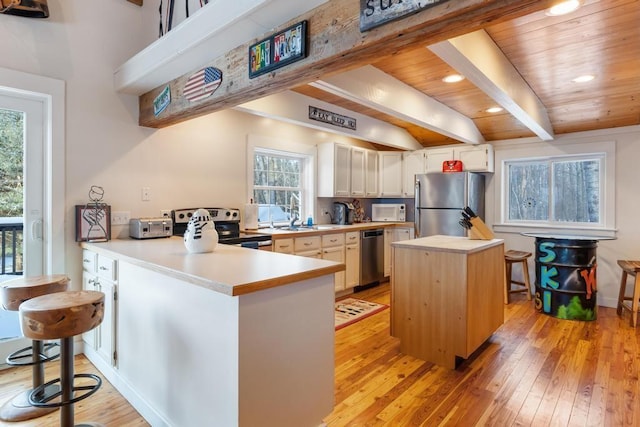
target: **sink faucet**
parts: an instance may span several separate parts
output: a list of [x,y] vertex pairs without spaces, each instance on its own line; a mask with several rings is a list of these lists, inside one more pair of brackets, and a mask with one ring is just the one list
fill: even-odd
[[295,228],[296,227],[295,223],[299,218],[297,214],[293,214],[290,222],[290,226],[291,228]]

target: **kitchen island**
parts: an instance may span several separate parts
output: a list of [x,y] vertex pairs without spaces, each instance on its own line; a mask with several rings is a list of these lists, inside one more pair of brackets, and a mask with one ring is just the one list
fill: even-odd
[[214,253],[188,254],[180,237],[150,240],[117,240],[101,243],[83,243],[83,261],[94,255],[117,262],[117,300],[114,307],[115,363],[110,363],[85,344],[85,354],[132,405],[154,426],[318,426],[333,408],[334,346],[334,273],[345,269],[343,264],[218,244]]
[[504,321],[503,295],[505,276],[503,239],[473,240],[463,237],[435,235],[423,238],[392,243],[391,302],[391,335],[400,339],[400,352],[449,368],[454,369],[462,358],[468,358]]

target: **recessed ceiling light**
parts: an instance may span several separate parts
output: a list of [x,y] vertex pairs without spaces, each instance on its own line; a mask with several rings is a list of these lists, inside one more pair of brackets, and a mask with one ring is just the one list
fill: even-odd
[[572,12],[576,10],[580,7],[580,0],[566,0],[557,4],[546,10],[545,14],[549,16],[558,16],[567,14]]
[[579,83],[583,83],[591,81],[596,77],[593,75],[582,75],[572,79],[572,82]]
[[503,111],[503,108],[499,107],[492,107],[485,110],[488,113],[497,113]]
[[456,83],[461,81],[464,80],[465,77],[461,75],[457,74],[452,74],[443,78],[442,81],[446,83]]

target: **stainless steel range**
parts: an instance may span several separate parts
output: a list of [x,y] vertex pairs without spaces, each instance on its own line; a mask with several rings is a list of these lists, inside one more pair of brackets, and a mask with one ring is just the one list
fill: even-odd
[[[257,248],[271,245],[271,236],[262,234],[249,234],[240,232],[240,213],[239,209],[229,208],[205,208],[209,213],[213,221],[219,237],[219,243],[235,245],[252,248]],[[187,228],[188,223],[192,215],[198,208],[186,208],[182,209],[176,209],[171,211],[171,218],[173,222],[173,235],[179,236],[183,236]]]

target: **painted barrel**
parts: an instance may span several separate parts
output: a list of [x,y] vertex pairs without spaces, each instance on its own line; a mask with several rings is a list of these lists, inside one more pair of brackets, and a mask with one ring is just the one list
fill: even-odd
[[535,287],[536,291],[535,300],[536,309],[546,314],[559,318],[586,321],[596,320],[597,315],[596,292],[596,255],[597,241],[593,240],[544,237],[536,237],[536,247],[535,270],[536,274]]

